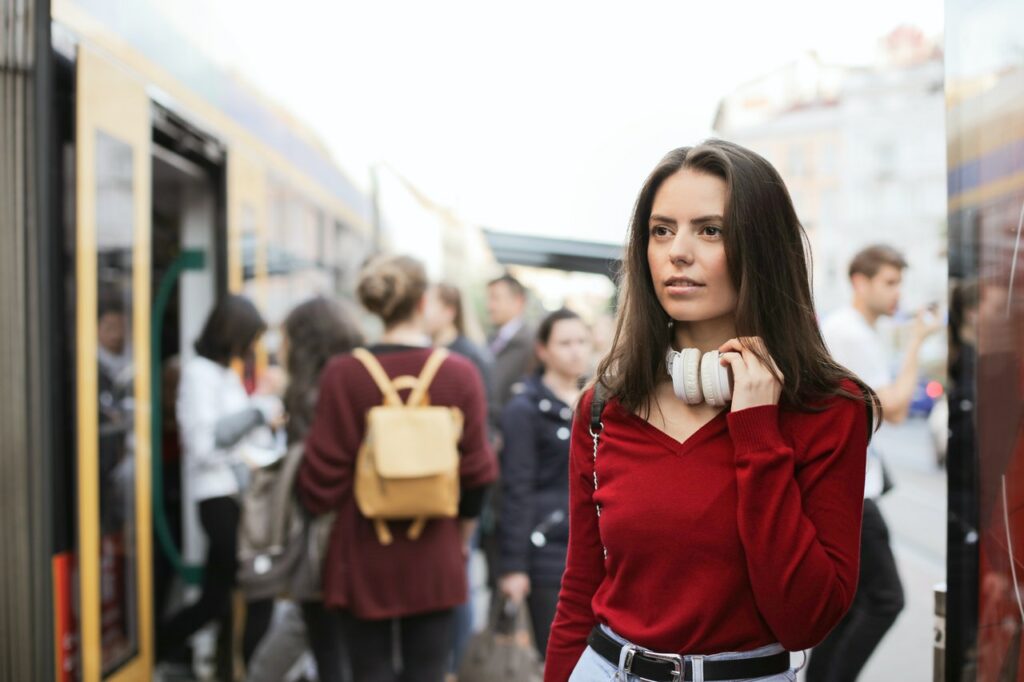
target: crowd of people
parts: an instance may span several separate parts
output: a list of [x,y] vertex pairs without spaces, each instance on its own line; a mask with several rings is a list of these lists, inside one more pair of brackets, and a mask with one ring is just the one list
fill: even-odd
[[[916,348],[938,326],[922,317],[915,323],[914,349],[895,378],[873,328],[876,318],[895,312],[904,260],[890,248],[867,248],[850,265],[854,304],[820,326],[812,299],[802,230],[784,184],[768,161],[739,146],[715,140],[670,152],[646,179],[635,206],[624,257],[615,329],[609,350],[594,362],[594,334],[578,313],[562,308],[530,323],[526,287],[507,273],[487,284],[487,309],[493,332],[484,347],[468,339],[461,290],[428,280],[423,264],[408,256],[379,256],[364,267],[356,291],[360,304],[381,321],[383,332],[369,344],[350,311],[322,296],[299,305],[285,320],[276,360],[285,376],[246,390],[232,364],[250,356],[268,326],[252,302],[234,294],[217,302],[182,370],[176,405],[187,483],[198,509],[207,548],[201,598],[158,626],[158,657],[179,657],[188,637],[209,621],[220,620],[219,679],[237,679],[230,636],[241,626],[246,678],[438,682],[456,675],[471,635],[485,624],[474,621],[468,576],[473,553],[485,555],[492,611],[524,610],[545,680],[795,680],[789,652],[812,649],[809,680],[853,680],[902,606],[902,593],[876,497],[886,492],[887,472],[868,447],[879,421],[904,419],[916,373]],[[232,627],[232,593],[240,584],[247,597],[246,622]]]
[[[182,367],[176,411],[185,463],[186,485],[197,505],[207,549],[200,598],[158,626],[158,659],[181,660],[188,638],[211,620],[219,623],[217,678],[237,679],[230,633],[240,631],[247,680],[280,680],[303,670],[303,654],[310,651],[318,680],[438,680],[457,671],[461,654],[475,629],[468,582],[469,560],[474,549],[492,540],[499,553],[487,567],[501,598],[517,605],[528,602],[538,649],[542,652],[554,613],[567,544],[569,426],[593,351],[589,328],[576,313],[563,309],[547,315],[536,329],[526,320],[528,290],[509,274],[488,283],[488,312],[495,331],[486,347],[467,338],[461,290],[449,284],[428,282],[423,265],[408,256],[376,258],[365,267],[356,290],[361,304],[383,323],[383,333],[369,346],[355,316],[340,303],[319,296],[297,306],[283,321],[275,360],[286,380],[261,381],[248,393],[233,363],[250,359],[268,326],[253,302],[231,294],[216,303],[194,345],[195,356]],[[415,540],[403,533],[409,522],[389,522],[394,541],[384,546],[354,502],[355,459],[366,434],[365,415],[384,398],[372,375],[356,360],[352,351],[365,346],[389,377],[417,376],[435,347],[450,350],[428,386],[430,404],[457,408],[462,420],[459,453],[459,501],[457,517],[431,519]],[[241,546],[261,523],[291,514],[281,525],[298,524],[297,541],[322,554],[320,567],[285,558],[287,574],[260,581],[257,552]],[[261,504],[256,490],[281,488],[282,484],[293,487],[297,506]],[[232,592],[240,586],[246,595],[245,623],[233,623]],[[477,521],[486,505],[490,525],[482,542]],[[318,536],[315,520],[328,515],[329,527]],[[309,573],[322,575],[322,586],[308,584]],[[499,490],[497,448],[501,449],[502,486]]]

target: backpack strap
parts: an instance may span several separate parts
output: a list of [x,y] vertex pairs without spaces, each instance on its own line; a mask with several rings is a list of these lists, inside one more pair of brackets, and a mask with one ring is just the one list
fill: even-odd
[[402,404],[400,397],[390,378],[373,354],[364,348],[358,348],[352,351],[352,355],[365,367],[384,396],[384,404],[397,406]]
[[437,348],[431,355],[426,362],[419,376],[418,384],[413,390],[406,404],[410,406],[415,406],[426,404],[427,396],[427,392],[430,386],[441,366],[450,353],[444,348]]
[[375,530],[379,543],[385,547],[393,543],[393,537],[388,527],[387,523],[384,519],[378,518],[373,520]]
[[284,546],[288,524],[291,519],[291,508],[298,469],[304,454],[304,443],[300,442],[292,445],[284,458],[272,496],[270,539],[271,547],[280,548]]

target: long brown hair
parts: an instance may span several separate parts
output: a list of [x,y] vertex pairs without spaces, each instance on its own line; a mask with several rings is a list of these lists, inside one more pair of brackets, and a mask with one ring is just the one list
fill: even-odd
[[[784,377],[781,403],[807,411],[819,410],[814,404],[832,395],[843,395],[862,400],[880,410],[877,397],[869,387],[830,357],[817,324],[811,291],[808,242],[783,181],[771,164],[759,155],[734,143],[713,139],[694,147],[682,147],[669,152],[646,179],[635,203],[619,280],[621,295],[611,351],[599,364],[596,380],[627,409],[649,414],[656,385],[666,377],[665,354],[673,335],[670,318],[656,297],[648,260],[649,222],[655,194],[666,179],[684,168],[721,178],[727,185],[724,242],[729,274],[739,298],[735,315],[738,336],[760,336]],[[839,385],[846,378],[860,385],[862,395],[851,394]]]
[[324,297],[315,297],[295,307],[289,314],[284,323],[284,331],[289,345],[286,362],[289,379],[283,400],[289,418],[287,431],[289,443],[294,443],[304,438],[312,421],[318,394],[320,375],[330,358],[336,355],[350,351],[363,343],[363,337],[353,317],[338,303]]
[[459,336],[465,336],[465,323],[461,290],[459,288],[447,282],[441,282],[436,285],[436,291],[438,298],[443,305],[453,310],[454,314],[453,323]]

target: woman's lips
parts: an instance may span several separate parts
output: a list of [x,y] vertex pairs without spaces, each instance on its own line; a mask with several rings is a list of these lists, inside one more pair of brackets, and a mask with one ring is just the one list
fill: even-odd
[[703,289],[704,285],[692,281],[682,280],[669,280],[666,284],[666,293],[671,296],[683,296],[695,293]]

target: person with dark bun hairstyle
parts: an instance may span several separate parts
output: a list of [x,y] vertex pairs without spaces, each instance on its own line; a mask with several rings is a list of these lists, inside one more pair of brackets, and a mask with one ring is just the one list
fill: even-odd
[[[460,499],[458,517],[430,519],[417,540],[407,537],[408,521],[389,522],[393,539],[389,545],[380,543],[373,522],[359,512],[353,492],[356,457],[365,434],[367,412],[384,401],[382,393],[363,365],[351,354],[344,354],[331,361],[323,372],[320,393],[298,478],[300,500],[312,515],[336,512],[323,567],[324,602],[350,637],[355,682],[440,682],[448,669],[455,607],[465,601],[467,589],[466,560],[468,546],[488,485],[497,478],[497,462],[487,440],[487,410],[483,382],[474,364],[458,354],[447,355],[429,388],[430,405],[459,408],[465,423],[459,442]],[[388,256],[372,260],[361,274],[356,293],[365,308],[383,321],[385,330],[378,343],[368,348],[391,379],[401,376],[418,376],[433,352],[423,316],[428,285],[424,267],[412,257]]]

